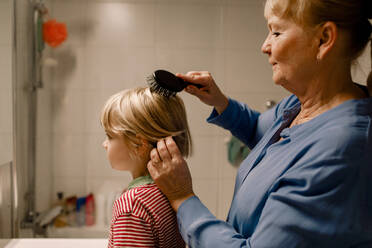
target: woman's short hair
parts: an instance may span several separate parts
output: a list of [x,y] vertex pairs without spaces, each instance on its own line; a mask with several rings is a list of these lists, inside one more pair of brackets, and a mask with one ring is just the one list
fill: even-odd
[[134,148],[140,144],[139,137],[146,140],[151,144],[155,146],[157,141],[168,136],[172,136],[178,147],[183,157],[191,156],[191,146],[192,142],[187,120],[184,104],[181,98],[177,96],[167,97],[162,96],[156,93],[152,93],[148,87],[137,88],[124,90],[110,97],[105,104],[101,116],[101,123],[108,135],[123,137],[126,142]]
[[372,0],[267,0],[265,7],[265,14],[266,18],[271,13],[277,16],[290,19],[301,26],[313,27],[320,25],[328,21],[332,21],[341,29],[348,31],[351,35],[351,43],[348,49],[349,55],[352,60],[356,58],[361,54],[371,37],[372,27],[371,23],[369,21],[372,17]]

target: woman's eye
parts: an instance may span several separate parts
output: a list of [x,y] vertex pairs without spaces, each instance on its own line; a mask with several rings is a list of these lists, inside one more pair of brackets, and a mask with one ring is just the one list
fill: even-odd
[[273,35],[276,37],[280,35],[280,33],[278,32],[272,32],[272,36]]

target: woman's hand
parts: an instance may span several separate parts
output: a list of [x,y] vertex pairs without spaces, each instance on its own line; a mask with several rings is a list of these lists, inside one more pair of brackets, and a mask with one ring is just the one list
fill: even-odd
[[202,85],[203,87],[199,89],[192,85],[186,86],[185,91],[199,98],[203,102],[208,105],[215,107],[216,111],[220,114],[227,108],[228,104],[228,99],[221,91],[216,84],[210,73],[206,71],[191,71],[184,74],[177,73],[176,75],[186,81]]
[[159,188],[163,192],[170,202],[174,210],[177,211],[179,207],[185,200],[194,195],[192,187],[192,179],[186,162],[183,158],[177,146],[172,137],[168,137],[165,139],[158,141],[157,148],[152,149],[150,156],[151,160],[148,162],[147,167],[150,174]]

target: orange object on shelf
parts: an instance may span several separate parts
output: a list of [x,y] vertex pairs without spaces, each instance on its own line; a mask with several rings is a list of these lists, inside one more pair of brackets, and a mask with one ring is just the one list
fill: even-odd
[[66,24],[57,22],[54,18],[43,23],[43,39],[48,45],[52,47],[56,47],[58,46],[66,40],[68,35],[67,32]]

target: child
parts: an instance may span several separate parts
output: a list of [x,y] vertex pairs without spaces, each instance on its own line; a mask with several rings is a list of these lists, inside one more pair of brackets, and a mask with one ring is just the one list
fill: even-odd
[[177,96],[167,98],[158,94],[150,92],[150,88],[137,88],[135,89],[125,90],[114,95],[105,103],[101,117],[101,123],[105,130],[107,137],[103,144],[112,168],[123,171],[129,171],[133,177],[133,181],[129,184],[127,189],[114,203],[110,234],[108,247],[186,247],[178,229],[176,216],[167,199],[153,182],[147,170],[147,164],[150,159],[150,152],[158,140],[172,135],[183,156],[187,157],[191,151],[191,138],[187,122],[183,101]]

